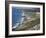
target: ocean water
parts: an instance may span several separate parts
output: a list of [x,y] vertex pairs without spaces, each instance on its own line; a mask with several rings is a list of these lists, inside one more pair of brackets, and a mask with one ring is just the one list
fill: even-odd
[[20,23],[21,22],[22,14],[22,9],[19,9],[15,7],[12,7],[12,26],[15,26],[17,24],[15,23]]

